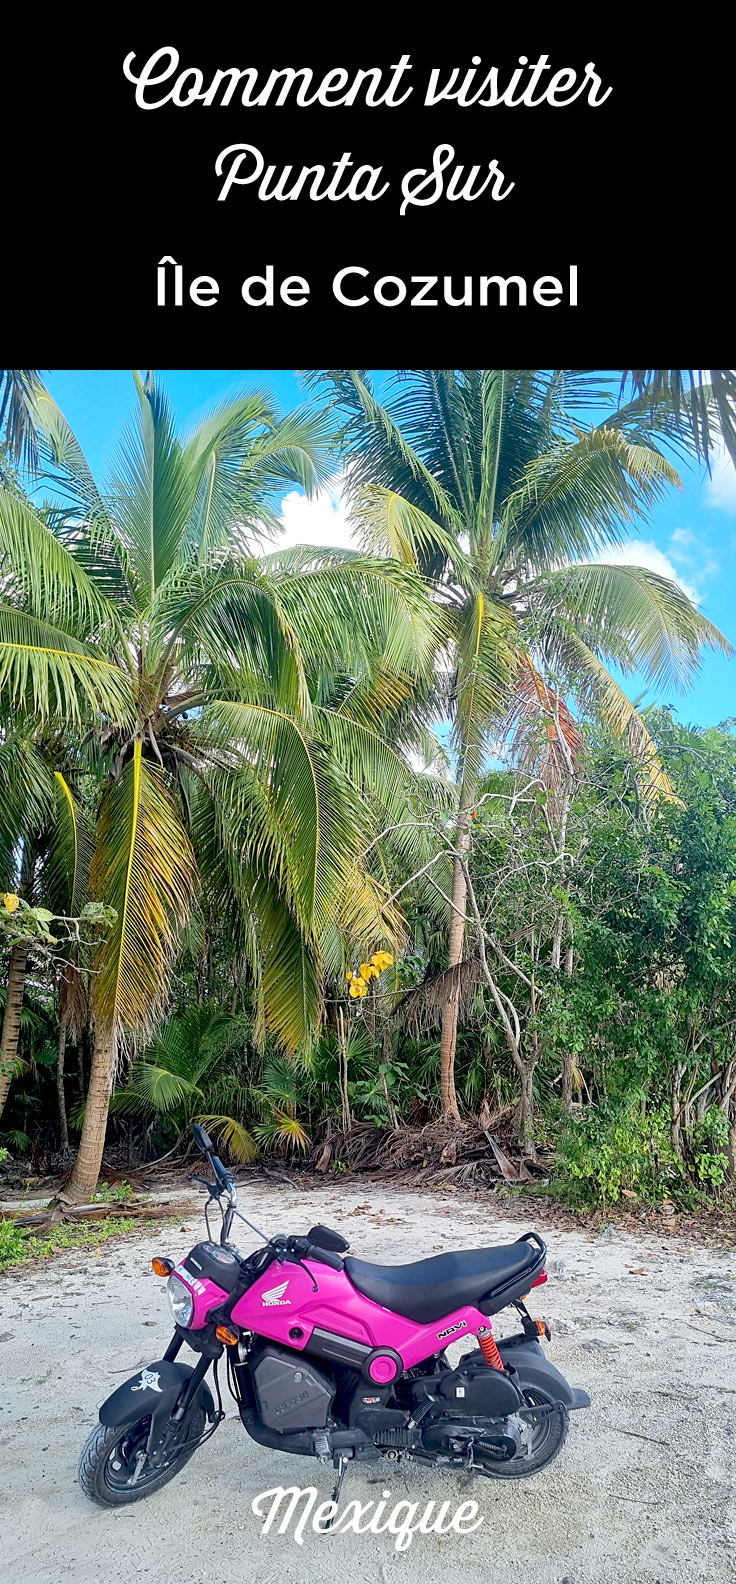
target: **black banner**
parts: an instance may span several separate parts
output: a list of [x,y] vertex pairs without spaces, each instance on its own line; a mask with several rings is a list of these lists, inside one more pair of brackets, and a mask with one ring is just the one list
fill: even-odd
[[74,361],[315,363],[333,348],[359,363],[450,362],[586,364],[594,347],[599,362],[656,362],[676,347],[680,362],[717,352],[729,306],[727,68],[713,40],[687,38],[664,18],[642,27],[632,13],[581,16],[575,26],[525,12],[515,26],[447,14],[435,29],[382,10],[361,10],[359,34],[321,12],[319,28],[214,12],[208,26],[187,27],[172,15],[117,18],[101,33],[37,31],[6,85],[6,240],[1,254],[7,327],[20,361]]

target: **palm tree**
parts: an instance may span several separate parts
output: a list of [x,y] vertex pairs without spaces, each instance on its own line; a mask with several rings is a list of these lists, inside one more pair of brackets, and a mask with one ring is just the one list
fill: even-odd
[[91,895],[114,909],[117,917],[94,962],[91,997],[94,1049],[82,1134],[68,1194],[79,1203],[90,1196],[99,1173],[113,1073],[126,1039],[148,1035],[165,1004],[172,960],[204,867],[235,931],[251,946],[264,1025],[288,1051],[309,1036],[319,1018],[322,974],[340,969],[341,928],[368,941],[386,939],[396,918],[362,860],[370,820],[355,771],[359,759],[393,786],[398,762],[361,714],[321,705],[322,676],[342,676],[371,702],[371,677],[396,678],[401,695],[432,652],[436,622],[421,581],[411,569],[344,552],[292,552],[256,561],[252,543],[278,526],[274,499],[287,482],[313,492],[327,477],[328,435],[324,418],[302,410],[278,420],[263,394],[244,394],[213,413],[185,441],[178,436],[164,391],[136,375],[137,411],[105,490],[99,488],[63,415],[44,391],[35,408],[55,500],[40,513],[9,491],[0,491],[0,553],[4,558],[4,599],[0,607],[0,699],[27,716],[64,722],[84,734],[80,752],[102,781],[90,874]]
[[[602,377],[588,371],[492,370],[404,370],[384,401],[378,400],[366,370],[310,371],[310,384],[329,395],[341,429],[347,492],[353,518],[371,552],[385,552],[433,578],[449,620],[449,707],[453,720],[458,787],[448,960],[450,969],[458,968],[463,958],[467,905],[466,859],[480,770],[493,738],[503,735],[521,708],[541,710],[549,734],[551,755],[567,755],[570,720],[564,697],[570,693],[595,705],[638,754],[650,790],[672,792],[645,726],[610,668],[640,672],[659,685],[681,685],[693,674],[703,644],[729,651],[728,643],[676,585],[641,567],[599,564],[590,558],[623,541],[631,523],[680,480],[659,443],[686,452],[696,449],[686,400],[679,418],[668,388],[648,386],[618,410]],[[454,1075],[459,980],[450,976],[441,1034],[441,1096],[443,1114],[458,1117]],[[606,414],[583,426],[585,411]]]

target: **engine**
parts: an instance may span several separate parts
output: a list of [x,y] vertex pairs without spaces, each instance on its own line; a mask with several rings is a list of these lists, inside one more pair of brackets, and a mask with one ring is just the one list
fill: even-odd
[[464,1355],[456,1369],[444,1372],[435,1385],[437,1394],[444,1405],[444,1413],[449,1417],[464,1417],[468,1415],[495,1418],[513,1414],[523,1403],[522,1395],[512,1376],[490,1367],[479,1349]]
[[265,1426],[271,1430],[290,1432],[305,1429],[321,1429],[326,1426],[335,1395],[335,1385],[331,1378],[316,1367],[307,1357],[266,1345],[252,1364],[252,1377],[262,1420]]

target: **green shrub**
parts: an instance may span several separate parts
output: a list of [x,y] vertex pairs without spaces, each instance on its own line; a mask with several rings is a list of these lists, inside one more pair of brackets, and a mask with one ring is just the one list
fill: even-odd
[[13,1219],[3,1219],[0,1223],[0,1271],[20,1261],[25,1253],[25,1238]]
[[562,1129],[552,1184],[553,1192],[572,1206],[614,1205],[628,1192],[646,1200],[657,1201],[675,1194],[682,1173],[670,1142],[668,1117],[664,1111],[644,1112],[637,1098],[625,1105],[592,1107],[576,1119],[567,1119]]
[[51,1228],[48,1234],[40,1237],[32,1234],[25,1235],[13,1219],[0,1220],[0,1272],[13,1266],[51,1257],[65,1249],[99,1245],[114,1237],[135,1230],[136,1222],[133,1217],[117,1217],[106,1222],[89,1222],[75,1226],[62,1222]]

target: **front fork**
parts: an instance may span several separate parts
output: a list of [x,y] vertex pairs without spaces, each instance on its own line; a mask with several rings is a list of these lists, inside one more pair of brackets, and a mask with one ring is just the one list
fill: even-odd
[[[167,1455],[177,1439],[179,1429],[211,1364],[213,1365],[218,1401],[220,1397],[217,1379],[217,1360],[202,1354],[188,1379],[176,1404],[167,1420],[157,1425],[154,1414],[145,1451],[146,1459],[154,1465],[161,1463],[166,1464]],[[175,1332],[163,1357],[168,1362],[173,1362],[182,1347],[183,1339]],[[220,1409],[216,1423],[224,1417],[220,1400]]]

